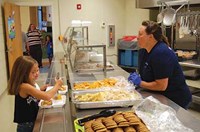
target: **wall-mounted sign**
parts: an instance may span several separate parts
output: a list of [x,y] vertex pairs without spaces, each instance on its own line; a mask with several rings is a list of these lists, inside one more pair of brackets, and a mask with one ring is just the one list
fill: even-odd
[[8,19],[8,31],[9,37],[10,39],[14,39],[16,35],[15,27],[15,23],[14,18],[10,17]]

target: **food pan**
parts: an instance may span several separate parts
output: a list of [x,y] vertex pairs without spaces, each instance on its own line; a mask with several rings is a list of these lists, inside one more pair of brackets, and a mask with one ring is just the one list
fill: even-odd
[[[125,78],[121,76],[119,76],[115,77],[105,78],[104,80],[88,81],[78,81],[74,82],[72,89],[74,91],[98,91],[114,89],[135,89],[135,86],[128,82],[129,81],[125,79]],[[75,89],[75,84],[76,84],[80,85],[76,88]],[[106,83],[110,84],[108,85]],[[106,84],[107,85],[103,85],[105,84]]]
[[[139,93],[135,90],[107,90],[109,91],[99,92],[94,92],[94,91],[89,93],[83,92],[73,92],[72,100],[76,107],[77,108],[82,109],[99,108],[117,107],[126,107],[135,105],[139,103],[142,99],[142,97],[140,93]],[[124,94],[123,93],[123,92],[128,93],[128,95]],[[98,96],[99,94],[103,96]],[[116,94],[117,92],[118,94],[118,95]],[[85,97],[85,101],[84,99]]]

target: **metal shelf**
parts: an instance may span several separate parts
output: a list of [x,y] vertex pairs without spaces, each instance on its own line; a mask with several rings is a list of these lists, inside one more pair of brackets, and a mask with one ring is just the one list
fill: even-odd
[[187,61],[179,62],[180,65],[183,66],[195,68],[200,68],[200,61],[198,60],[189,60]]
[[196,80],[192,80],[186,79],[186,81],[187,85],[192,87],[200,89],[200,79]]
[[117,65],[120,67],[124,68],[137,69],[138,67],[127,66],[123,65]]

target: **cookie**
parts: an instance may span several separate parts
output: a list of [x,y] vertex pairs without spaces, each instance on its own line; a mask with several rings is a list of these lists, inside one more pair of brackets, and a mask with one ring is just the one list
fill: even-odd
[[105,128],[103,129],[101,129],[94,132],[107,132],[107,129]]
[[122,122],[118,124],[118,127],[128,127],[129,126],[129,122]]
[[91,126],[92,126],[93,130],[97,131],[98,130],[99,130],[107,128],[103,125],[101,121],[94,121]]
[[126,122],[127,120],[122,116],[124,115],[118,115],[113,118],[116,123],[118,124],[122,122]]
[[124,132],[122,128],[116,128],[111,131],[113,132]]
[[147,126],[142,123],[140,123],[140,124],[135,126],[136,131],[143,132],[150,132],[148,128],[146,127]]
[[89,129],[85,129],[85,132],[96,132],[91,128],[87,128]]
[[92,120],[84,123],[84,128],[87,129],[93,127],[91,126],[94,121],[95,120]]
[[129,126],[129,127],[124,128],[124,131],[127,132],[136,132],[136,130],[132,127]]

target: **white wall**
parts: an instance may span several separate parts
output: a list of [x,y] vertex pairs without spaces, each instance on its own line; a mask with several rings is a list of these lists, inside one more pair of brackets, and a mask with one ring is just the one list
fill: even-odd
[[47,17],[47,21],[52,21],[52,8],[53,7],[49,6],[45,9],[47,10],[46,13]]
[[147,9],[137,9],[136,7],[136,3],[135,1],[137,0],[126,0],[126,18],[125,16],[126,21],[125,26],[126,24],[126,35],[138,35],[138,30],[143,20],[148,20],[149,18],[149,10]]
[[[89,28],[89,39],[91,42],[95,42],[102,43],[107,45],[108,43],[107,37],[108,33],[107,32],[107,28],[101,28],[100,26],[102,22],[106,22],[106,27],[110,24],[114,24],[115,26],[115,43],[116,41],[115,47],[107,47],[107,55],[116,54],[117,54],[117,40],[125,35],[137,35],[138,33],[138,29],[141,24],[143,20],[149,19],[149,10],[145,9],[136,9],[136,1],[134,0],[91,0],[93,1],[85,0],[59,0],[60,18],[60,24],[61,34],[64,34],[65,31],[68,26],[70,26],[72,20],[88,20],[92,21],[91,27],[90,25]],[[117,58],[116,56],[114,57],[108,57],[108,60],[112,60],[112,62],[117,63]],[[81,10],[77,10],[76,8],[76,4],[80,4],[82,5],[82,9]]]
[[30,11],[28,6],[20,6],[20,13],[21,23],[22,31],[26,33],[27,33],[28,28],[30,23]]
[[[125,1],[123,0],[91,0],[93,1],[85,0],[59,0],[60,16],[60,24],[61,32],[63,35],[69,25],[70,27],[72,19],[73,20],[87,20],[92,21],[92,23],[89,27],[89,38],[90,42],[94,44],[95,42],[99,44],[103,44],[102,43],[107,45],[107,28],[101,28],[101,23],[104,22],[106,23],[106,27],[110,24],[114,24],[115,26],[115,37],[116,39],[121,38],[124,34],[125,36],[125,17],[124,19],[125,13]],[[107,55],[116,54],[116,46],[107,49]],[[76,8],[76,4],[80,4],[82,5],[82,9],[81,10],[77,10]],[[116,63],[117,57],[115,57],[111,59]]]

